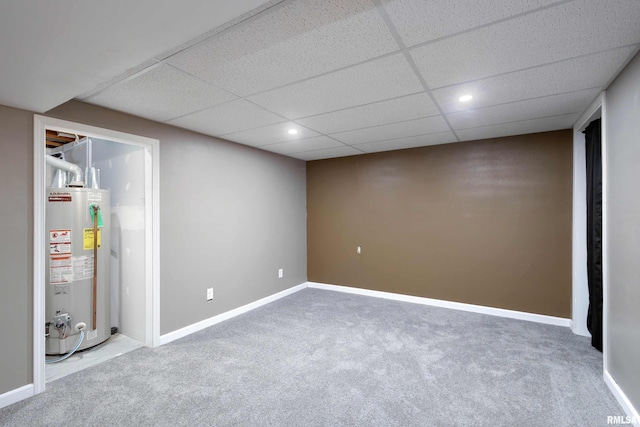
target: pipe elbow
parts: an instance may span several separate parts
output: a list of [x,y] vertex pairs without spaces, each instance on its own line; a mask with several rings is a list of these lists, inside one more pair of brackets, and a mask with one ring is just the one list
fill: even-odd
[[72,177],[70,181],[69,186],[84,186],[84,182],[82,169],[78,166],[74,164],[50,155],[45,155],[45,159],[47,163],[54,167],[71,173]]

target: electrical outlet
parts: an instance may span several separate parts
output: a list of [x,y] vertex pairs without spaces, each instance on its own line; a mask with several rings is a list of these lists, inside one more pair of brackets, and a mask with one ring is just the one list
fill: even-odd
[[278,278],[283,278],[283,270],[282,268],[278,270]]
[[207,291],[207,301],[212,301],[213,299],[213,288],[208,288]]

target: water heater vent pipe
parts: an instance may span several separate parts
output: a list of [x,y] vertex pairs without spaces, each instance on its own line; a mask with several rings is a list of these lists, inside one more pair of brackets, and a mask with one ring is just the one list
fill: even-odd
[[45,159],[48,164],[56,168],[70,172],[73,174],[70,181],[69,186],[72,187],[84,187],[83,173],[80,167],[74,164],[50,155],[45,155]]

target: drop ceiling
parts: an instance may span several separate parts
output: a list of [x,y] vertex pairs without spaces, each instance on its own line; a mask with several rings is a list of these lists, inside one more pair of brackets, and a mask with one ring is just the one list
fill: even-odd
[[[61,85],[51,90],[46,83],[55,80],[43,70],[20,75],[20,69],[9,69],[14,86],[5,78],[0,84],[0,103],[20,106],[16,98],[25,91],[31,110],[47,109],[72,98],[299,159],[310,160],[568,128],[640,49],[640,0],[322,0],[209,2],[181,1],[161,9],[148,0],[129,13],[130,2],[97,3],[61,1],[73,12],[78,7],[105,17],[123,12],[124,20],[112,19],[98,26],[107,36],[91,35],[91,49],[107,54],[105,70],[86,64],[88,53],[82,50],[83,33],[65,34],[47,44],[30,38],[21,49],[10,46],[16,55],[40,58],[20,61],[35,66],[54,51],[69,44]],[[52,91],[39,105],[33,91]],[[43,74],[46,79],[28,90],[29,79],[36,80]],[[467,104],[457,100],[466,93],[474,96]],[[143,28],[131,29],[137,19]],[[6,40],[0,43],[1,50],[7,50]],[[220,14],[215,11],[223,4],[227,5]],[[0,20],[4,26],[7,13]]]

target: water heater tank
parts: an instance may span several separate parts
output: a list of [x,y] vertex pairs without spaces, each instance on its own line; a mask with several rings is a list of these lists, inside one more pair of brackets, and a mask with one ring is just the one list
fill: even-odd
[[[69,188],[49,188],[47,192],[46,213],[46,273],[45,312],[48,334],[46,341],[46,353],[51,355],[64,354],[70,351],[78,342],[79,334],[75,327],[79,323],[86,323],[85,338],[79,350],[97,345],[109,338],[111,333],[110,316],[109,262],[110,256],[110,195],[107,189]],[[96,291],[94,303],[94,222],[92,216],[92,205],[99,206],[98,217],[99,223],[97,257]],[[96,314],[94,323],[94,304]]]

